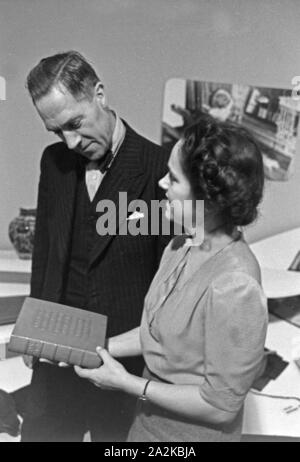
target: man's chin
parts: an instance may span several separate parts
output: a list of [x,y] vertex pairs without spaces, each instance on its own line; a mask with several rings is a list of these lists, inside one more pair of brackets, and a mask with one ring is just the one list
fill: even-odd
[[79,151],[75,151],[80,154],[87,159],[91,161],[95,161],[100,159],[102,157],[99,154],[92,151],[86,150],[77,150]]
[[101,159],[104,155],[104,153],[102,152],[100,152],[88,147],[89,148],[83,149],[75,149],[75,152],[81,155],[90,161],[97,161]]

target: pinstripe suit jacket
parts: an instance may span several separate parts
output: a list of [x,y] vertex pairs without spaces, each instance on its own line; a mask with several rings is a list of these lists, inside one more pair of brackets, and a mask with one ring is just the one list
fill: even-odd
[[[68,149],[64,143],[57,143],[46,148],[42,156],[39,189],[35,241],[32,265],[31,296],[60,303],[62,295],[64,278],[68,269],[68,257],[70,249],[77,183],[77,164],[80,160],[79,155]],[[139,325],[145,295],[157,269],[163,249],[170,238],[159,236],[117,236],[98,236],[93,250],[90,254],[89,268],[97,296],[97,311],[108,316],[108,336],[115,335]],[[169,154],[160,147],[147,140],[126,126],[126,136],[115,160],[104,178],[100,187],[100,199],[109,199],[117,203],[119,191],[127,192],[129,202],[135,199],[142,199],[150,205],[151,199],[162,199],[164,195],[158,185],[158,181],[166,172],[166,167]]]

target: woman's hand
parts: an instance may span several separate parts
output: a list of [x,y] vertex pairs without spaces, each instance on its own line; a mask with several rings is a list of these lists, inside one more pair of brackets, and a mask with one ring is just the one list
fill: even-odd
[[99,368],[95,369],[84,369],[80,367],[76,366],[74,368],[76,373],[81,377],[87,379],[92,382],[96,386],[104,389],[115,390],[125,390],[129,379],[130,379],[130,375],[123,366],[110,355],[105,349],[98,347],[96,351],[101,359],[102,359],[103,363]]

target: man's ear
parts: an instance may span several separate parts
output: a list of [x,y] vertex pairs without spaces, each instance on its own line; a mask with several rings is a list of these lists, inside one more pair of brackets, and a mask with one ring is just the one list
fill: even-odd
[[95,91],[95,95],[98,101],[101,103],[102,107],[106,107],[107,106],[106,97],[104,90],[104,88],[103,84],[99,81],[95,86],[94,93]]

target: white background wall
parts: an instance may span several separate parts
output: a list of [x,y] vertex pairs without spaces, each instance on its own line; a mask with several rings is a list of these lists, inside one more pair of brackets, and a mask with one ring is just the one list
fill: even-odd
[[[83,0],[0,0],[0,75],[5,77],[7,84],[7,101],[0,101],[0,248],[10,248],[7,231],[9,221],[17,214],[19,206],[35,206],[39,171],[39,160],[43,147],[55,139],[45,131],[24,88],[25,77],[30,69],[44,56],[71,49],[77,49],[91,60],[105,83],[111,105],[138,131],[156,141],[160,141],[160,126],[164,82],[171,77],[179,77],[291,88],[291,80],[294,75],[300,75],[300,0]],[[298,155],[294,177],[287,183],[267,183],[260,220],[247,231],[251,241],[300,225],[300,160]]]

